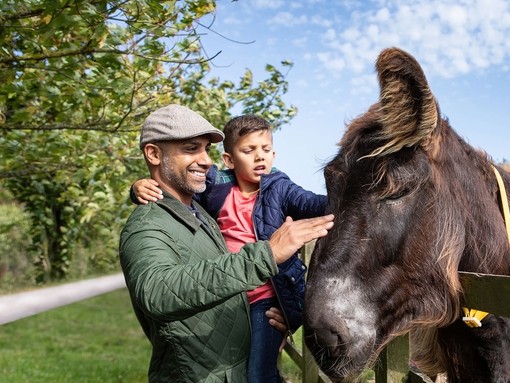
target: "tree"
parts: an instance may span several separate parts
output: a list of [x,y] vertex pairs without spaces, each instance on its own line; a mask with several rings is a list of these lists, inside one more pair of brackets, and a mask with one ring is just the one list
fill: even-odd
[[[214,57],[206,57],[196,28],[206,16],[215,12],[215,1],[209,0],[165,1],[149,0],[2,0],[0,17],[0,180],[30,215],[34,258],[38,266],[37,281],[62,278],[68,275],[71,261],[78,247],[102,249],[90,257],[91,264],[102,269],[116,267],[118,231],[131,208],[127,198],[127,191],[133,179],[146,174],[145,165],[136,144],[139,128],[150,111],[173,102],[183,104],[206,114],[207,119],[217,127],[223,127],[234,106],[240,105],[242,112],[260,113],[279,127],[290,120],[297,110],[284,104],[281,97],[288,90],[285,76],[275,66],[267,65],[268,78],[254,85],[250,69],[236,84],[213,77],[210,62]],[[289,70],[293,64],[282,61],[282,68]]]

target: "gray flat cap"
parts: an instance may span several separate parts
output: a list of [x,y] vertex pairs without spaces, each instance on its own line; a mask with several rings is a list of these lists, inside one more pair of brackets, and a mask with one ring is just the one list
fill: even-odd
[[223,132],[213,126],[204,118],[197,113],[182,105],[174,104],[158,109],[150,114],[145,121],[142,127],[140,139],[140,148],[143,148],[146,144],[161,141],[182,140],[208,134],[212,143],[221,142],[224,138]]

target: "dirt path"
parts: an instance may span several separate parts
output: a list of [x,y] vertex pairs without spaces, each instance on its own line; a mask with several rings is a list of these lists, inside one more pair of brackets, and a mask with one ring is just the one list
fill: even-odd
[[125,281],[122,273],[118,274],[102,277],[51,287],[7,295],[0,295],[0,325],[11,322],[55,308],[119,289],[125,287]]

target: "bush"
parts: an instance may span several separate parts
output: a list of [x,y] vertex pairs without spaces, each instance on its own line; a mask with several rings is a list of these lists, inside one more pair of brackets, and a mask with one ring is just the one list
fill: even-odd
[[12,203],[0,204],[0,292],[8,292],[31,285],[33,285],[33,275],[34,267],[29,252],[31,244],[31,240],[27,234],[29,230],[30,221],[28,216],[21,207]]

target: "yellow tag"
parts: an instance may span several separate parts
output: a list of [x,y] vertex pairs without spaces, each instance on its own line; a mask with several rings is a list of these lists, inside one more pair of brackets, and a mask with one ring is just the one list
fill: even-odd
[[477,327],[481,327],[482,325],[481,321],[488,315],[488,314],[489,313],[474,309],[469,309],[463,306],[463,310],[465,315],[462,319],[469,327],[473,328]]
[[481,322],[475,317],[462,317],[463,321],[471,328],[480,327],[482,326]]

